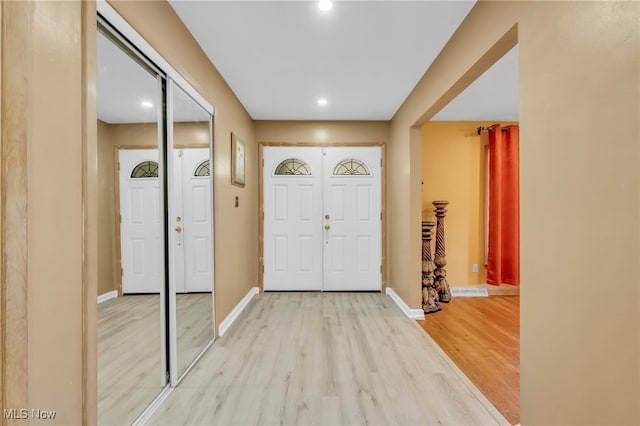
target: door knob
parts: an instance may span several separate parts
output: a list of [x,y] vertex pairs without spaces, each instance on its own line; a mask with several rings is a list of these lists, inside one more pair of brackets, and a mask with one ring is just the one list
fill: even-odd
[[326,230],[329,230],[330,228],[330,224],[329,226],[328,224],[324,226],[325,231]]
[[175,228],[176,232],[180,232],[182,231],[182,227],[178,226]]

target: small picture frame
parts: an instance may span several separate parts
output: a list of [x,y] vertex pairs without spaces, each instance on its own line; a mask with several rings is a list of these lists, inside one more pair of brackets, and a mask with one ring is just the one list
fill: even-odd
[[245,144],[232,133],[231,136],[231,180],[233,185],[244,187],[245,185],[245,159],[246,149]]

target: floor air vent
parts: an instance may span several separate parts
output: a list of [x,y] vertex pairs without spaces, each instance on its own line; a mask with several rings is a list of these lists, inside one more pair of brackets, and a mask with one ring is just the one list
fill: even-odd
[[484,288],[451,288],[451,297],[488,297],[488,290]]

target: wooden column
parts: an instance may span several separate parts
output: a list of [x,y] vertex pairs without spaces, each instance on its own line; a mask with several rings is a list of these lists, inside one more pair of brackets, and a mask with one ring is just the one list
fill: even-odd
[[436,224],[432,221],[423,221],[422,224],[422,306],[425,314],[436,312],[440,310],[439,296],[434,284],[434,278],[433,274],[435,267],[432,259],[431,248],[431,241],[433,234],[433,228]]
[[445,241],[444,219],[447,211],[446,208],[449,202],[447,201],[433,201],[433,205],[435,206],[435,214],[437,219],[436,230],[436,248],[434,262],[436,267],[434,272],[435,276],[435,287],[438,293],[440,301],[447,303],[451,300],[451,295],[449,285],[446,278],[446,264]]

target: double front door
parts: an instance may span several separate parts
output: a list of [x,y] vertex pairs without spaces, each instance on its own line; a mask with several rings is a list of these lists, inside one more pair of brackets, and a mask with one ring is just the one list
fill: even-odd
[[[120,220],[121,240],[122,282],[123,293],[159,293],[162,285],[163,259],[162,227],[159,194],[158,149],[120,149],[119,154]],[[209,150],[205,148],[174,149],[173,160],[174,177],[173,186],[173,203],[176,215],[169,242],[174,245],[175,288],[177,293],[212,291],[212,273],[211,232],[212,224]]]
[[264,259],[264,291],[381,291],[382,268],[381,147],[279,147],[265,146],[263,157]]

